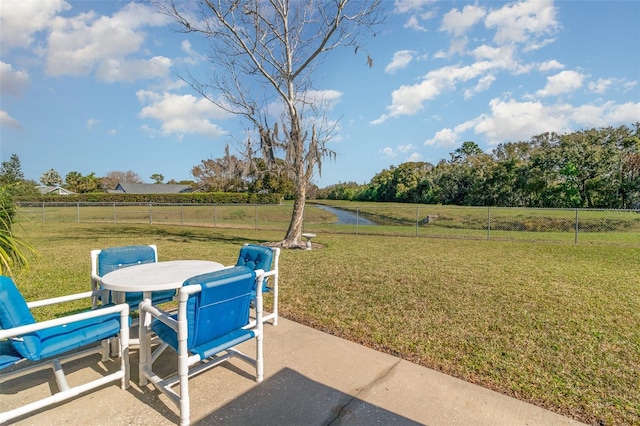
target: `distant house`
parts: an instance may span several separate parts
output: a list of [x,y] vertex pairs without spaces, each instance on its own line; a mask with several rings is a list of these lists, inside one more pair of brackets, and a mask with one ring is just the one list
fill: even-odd
[[47,186],[41,185],[43,186],[36,186],[36,187],[42,195],[72,195],[77,193],[65,189],[59,186]]
[[141,183],[119,182],[114,190],[108,190],[109,193],[145,194],[165,194],[186,193],[194,191],[190,185],[170,184],[149,184]]

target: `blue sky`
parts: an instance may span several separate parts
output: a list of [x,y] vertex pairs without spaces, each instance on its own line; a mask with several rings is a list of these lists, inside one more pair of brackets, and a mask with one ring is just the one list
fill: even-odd
[[[365,41],[364,48],[373,60],[373,68],[366,66],[366,56],[347,49],[332,52],[318,69],[314,87],[332,102],[329,117],[338,121],[336,135],[329,145],[337,154],[336,161],[324,161],[321,175],[313,179],[321,187],[341,182],[368,183],[379,171],[407,161],[426,161],[436,164],[466,141],[474,141],[488,153],[499,143],[522,140],[547,131],[564,133],[593,127],[631,125],[640,120],[640,1],[481,1],[385,0],[387,20],[377,36]],[[190,171],[204,159],[222,157],[227,143],[234,151],[245,127],[193,93],[177,76],[186,72],[205,73],[212,69],[206,59],[206,43],[194,36],[170,31],[166,18],[141,3],[122,1],[1,0],[0,11],[0,161],[7,161],[12,154],[18,154],[26,178],[38,181],[43,173],[53,168],[63,176],[72,171],[101,177],[112,171],[134,171],[147,183],[155,172],[176,180],[194,179]]]

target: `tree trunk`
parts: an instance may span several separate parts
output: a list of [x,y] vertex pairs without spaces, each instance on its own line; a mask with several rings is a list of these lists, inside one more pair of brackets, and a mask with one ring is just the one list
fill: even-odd
[[295,197],[291,220],[285,238],[282,242],[282,246],[289,248],[302,247],[303,245],[301,236],[303,228],[305,203],[306,201],[306,191],[307,187],[305,178],[297,179],[296,186]]

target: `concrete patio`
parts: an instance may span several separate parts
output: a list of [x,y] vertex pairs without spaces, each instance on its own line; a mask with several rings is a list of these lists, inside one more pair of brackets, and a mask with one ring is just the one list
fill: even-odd
[[[546,410],[397,358],[281,318],[278,326],[265,325],[265,380],[259,385],[254,380],[255,369],[239,360],[233,360],[190,380],[191,420],[194,425],[391,425],[577,425],[581,423]],[[57,406],[17,420],[14,425],[169,425],[179,422],[178,408],[151,386],[138,387],[137,352],[135,347],[131,352],[131,387],[123,392],[116,383]],[[47,394],[53,382],[52,375],[48,372],[2,384],[0,395],[0,410],[5,410],[33,397]],[[96,364],[81,360],[71,366],[69,378],[88,375],[97,375]],[[175,369],[175,353],[166,350],[158,362]],[[247,352],[252,353],[254,342],[248,342]]]

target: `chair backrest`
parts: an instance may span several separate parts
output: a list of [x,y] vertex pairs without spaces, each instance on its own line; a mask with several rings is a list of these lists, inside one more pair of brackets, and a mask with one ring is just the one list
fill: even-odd
[[193,277],[187,280],[181,290],[187,286],[197,284],[201,285],[201,291],[190,295],[186,305],[188,326],[189,325],[187,345],[188,349],[210,342],[235,330],[240,329],[249,323],[250,302],[252,297],[252,289],[255,284],[256,272],[246,266],[237,266]]
[[249,244],[245,244],[240,250],[239,256],[235,266],[246,266],[253,270],[261,269],[265,271],[270,271],[272,268],[274,253],[271,248],[259,245]]
[[91,252],[92,266],[92,275],[102,276],[117,269],[143,263],[152,263],[158,261],[157,252],[157,247],[154,245],[137,245],[133,246],[128,246],[112,247],[100,250],[94,250]]
[[[12,279],[6,276],[0,276],[0,328],[4,329],[8,329],[24,325],[33,324],[36,322],[27,305],[26,301]],[[37,332],[25,334],[19,338],[10,339],[11,344],[16,351],[23,357],[29,359],[37,359],[40,348],[40,338]]]
[[[274,279],[277,284],[278,277],[277,275],[278,263],[280,249],[253,244],[245,244],[240,250],[238,259],[236,263],[237,266],[246,266],[254,270],[260,269],[266,272],[275,271],[275,275]],[[267,275],[263,282],[263,292],[267,292],[271,291],[269,284],[269,278]]]

